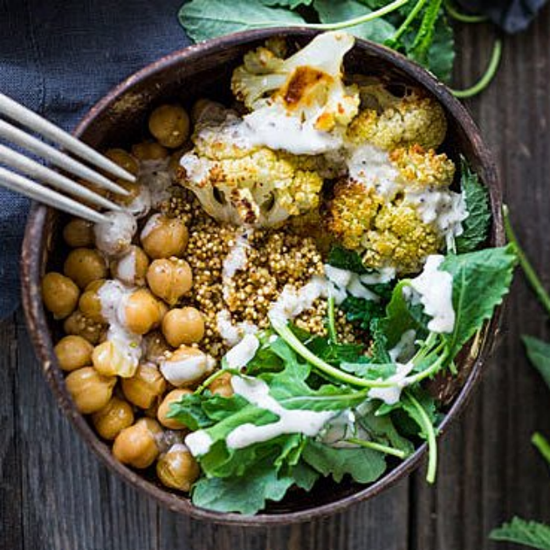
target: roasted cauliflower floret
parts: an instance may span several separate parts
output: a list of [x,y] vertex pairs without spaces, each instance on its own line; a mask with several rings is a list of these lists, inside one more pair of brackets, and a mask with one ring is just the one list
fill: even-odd
[[400,274],[412,274],[421,267],[426,256],[435,253],[461,232],[461,222],[467,215],[461,195],[450,191],[455,166],[444,154],[438,155],[432,150],[427,152],[417,145],[409,147],[398,148],[389,153],[371,145],[363,145],[353,151],[349,164],[349,175],[335,184],[333,197],[327,204],[325,220],[328,231],[347,248],[355,250],[362,256],[365,266],[372,269],[393,268]]
[[384,205],[374,219],[373,228],[365,233],[362,240],[363,256],[363,262],[366,267],[379,270],[386,267],[395,267],[399,274],[411,274],[420,271],[427,256],[438,252],[444,242],[434,227],[430,224],[424,223],[414,207],[403,204],[389,204]]
[[279,225],[289,217],[299,215],[318,206],[323,179],[317,172],[300,169],[299,163],[287,155],[283,158],[276,152],[264,147],[247,150],[238,148],[239,153],[236,158],[227,158],[228,145],[224,145],[220,160],[200,155],[200,148],[184,154],[180,162],[181,166],[178,176],[179,183],[192,191],[197,197],[206,212],[219,221],[242,225],[261,226],[266,227]]
[[287,59],[281,58],[281,48],[274,42],[247,54],[242,65],[234,71],[232,79],[232,92],[251,112],[243,117],[245,124],[255,132],[257,142],[273,149],[283,149],[296,154],[317,154],[341,148],[346,128],[358,112],[359,96],[357,86],[345,86],[342,79],[343,56],[353,47],[354,39],[349,33],[329,32],[317,36],[309,44]]
[[401,147],[394,150],[390,153],[389,158],[394,167],[398,170],[400,177],[410,190],[420,191],[427,188],[448,188],[451,184],[453,180],[455,172],[455,164],[444,154],[436,154],[433,149],[426,151],[419,145],[415,145],[408,147]]
[[367,187],[363,184],[353,180],[342,180],[335,185],[333,200],[329,202],[327,224],[329,231],[338,237],[345,248],[354,249],[361,248],[365,233],[371,229],[379,208],[383,201],[375,192],[374,188]]
[[443,109],[437,101],[428,96],[420,90],[413,88],[406,88],[403,95],[395,95],[381,83],[369,83],[361,87],[361,110],[349,126],[347,133],[347,141],[351,144],[356,146],[365,143],[370,143],[382,149],[387,150],[417,144],[426,149],[437,149],[444,140],[447,128],[447,122]]

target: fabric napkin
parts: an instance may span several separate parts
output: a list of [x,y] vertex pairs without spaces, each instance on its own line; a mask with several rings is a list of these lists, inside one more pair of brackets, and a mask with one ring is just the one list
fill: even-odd
[[[8,95],[66,129],[71,130],[86,111],[112,87],[129,75],[161,56],[186,46],[190,43],[177,19],[177,12],[183,0],[128,0],[121,2],[110,0],[0,0],[0,91]],[[19,304],[19,262],[20,248],[29,201],[17,195],[0,188],[0,320],[10,314]]]

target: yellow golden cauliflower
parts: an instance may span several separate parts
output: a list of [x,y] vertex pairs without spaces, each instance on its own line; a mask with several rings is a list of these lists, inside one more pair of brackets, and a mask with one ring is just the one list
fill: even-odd
[[361,85],[361,109],[350,125],[347,132],[347,141],[353,145],[359,145],[367,142],[385,150],[391,150],[397,147],[404,147],[416,144],[426,149],[437,149],[444,140],[447,128],[447,123],[444,111],[438,102],[427,95],[419,89],[409,88],[404,89],[403,95],[395,95],[381,83]]

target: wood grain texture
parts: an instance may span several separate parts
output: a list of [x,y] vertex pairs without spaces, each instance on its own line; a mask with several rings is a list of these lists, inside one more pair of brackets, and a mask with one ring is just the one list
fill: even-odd
[[[491,528],[515,514],[550,521],[550,476],[528,441],[536,429],[550,434],[549,394],[524,357],[518,334],[525,333],[549,337],[542,312],[519,276],[507,313],[500,346],[480,388],[465,413],[440,442],[439,480],[435,487],[425,486],[423,469],[378,498],[329,519],[280,528],[250,529],[213,526],[181,517],[160,508],[109,473],[86,448],[57,408],[35,361],[21,316],[0,326],[0,548],[18,549],[79,550],[398,550],[510,550],[514,547],[488,542],[487,535]],[[491,89],[468,104],[496,156],[517,230],[546,283],[550,288],[550,126],[550,9],[545,9],[530,33],[506,39],[503,65]],[[460,52],[456,82],[466,85],[482,72],[494,36],[485,26],[461,28],[458,37]]]

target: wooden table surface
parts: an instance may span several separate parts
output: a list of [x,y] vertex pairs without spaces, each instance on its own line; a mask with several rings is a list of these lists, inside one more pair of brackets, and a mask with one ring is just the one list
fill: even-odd
[[[544,314],[533,298],[521,276],[517,277],[509,304],[500,345],[466,412],[439,443],[440,455],[438,482],[434,488],[424,483],[424,468],[381,496],[327,519],[274,529],[220,527],[189,520],[161,508],[113,475],[92,455],[58,409],[35,359],[21,313],[0,325],[0,549],[12,550],[151,550],[155,549],[210,550],[458,550],[506,549],[513,547],[487,541],[489,530],[514,514],[550,521],[550,473],[528,442],[535,429],[550,433],[550,393],[527,362],[518,336],[524,333],[548,337]],[[527,34],[505,39],[504,59],[497,78],[489,90],[467,104],[496,156],[516,228],[537,268],[548,273],[550,266],[550,12],[547,7]],[[460,52],[455,81],[464,86],[482,72],[494,40],[493,30],[483,26],[461,27],[456,35]],[[550,275],[543,278],[550,287]]]

